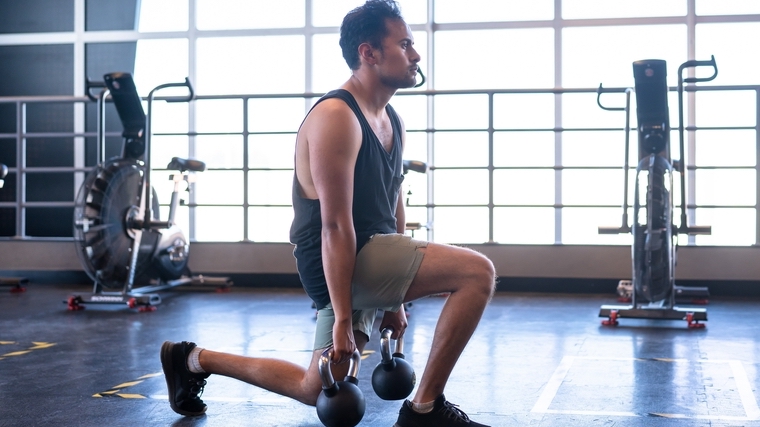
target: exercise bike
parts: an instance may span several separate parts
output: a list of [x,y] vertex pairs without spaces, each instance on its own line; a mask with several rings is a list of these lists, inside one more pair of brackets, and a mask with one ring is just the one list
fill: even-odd
[[[103,82],[86,81],[87,96],[97,101],[98,109],[96,167],[87,175],[78,192],[74,214],[74,239],[77,253],[85,271],[94,282],[92,295],[72,295],[67,299],[68,310],[82,310],[85,304],[125,304],[140,311],[153,311],[162,298],[155,292],[183,285],[197,285],[214,286],[221,291],[229,289],[233,282],[229,278],[193,276],[188,268],[189,254],[189,243],[183,232],[175,222],[175,215],[180,203],[179,193],[180,183],[186,182],[188,192],[195,179],[194,173],[205,171],[205,164],[199,160],[174,157],[166,168],[177,172],[169,176],[174,182],[167,220],[160,220],[158,197],[151,183],[151,131],[152,107],[156,93],[167,88],[187,88],[188,96],[167,98],[167,102],[190,102],[194,96],[193,89],[188,79],[181,83],[168,83],[157,86],[148,94],[146,115],[132,77],[129,73],[111,73],[105,75]],[[123,126],[121,155],[105,160],[105,106],[108,99],[113,102]],[[102,88],[98,96],[92,95],[92,89]]]
[[[671,161],[670,144],[670,131],[666,76],[667,69],[665,60],[641,60],[633,63],[637,107],[638,135],[638,161],[635,179],[632,227],[628,225],[628,189],[630,110],[630,97],[634,89],[625,89],[626,105],[622,108],[605,107],[600,100],[602,93],[611,92],[600,85],[597,91],[597,103],[604,110],[626,112],[625,138],[624,195],[622,223],[621,227],[599,227],[599,234],[632,233],[632,282],[629,287],[619,286],[619,294],[630,299],[630,305],[602,305],[598,316],[605,318],[602,325],[617,326],[619,318],[659,319],[664,320],[686,320],[689,328],[703,328],[708,315],[705,308],[677,306],[677,298],[689,297],[705,300],[710,295],[706,287],[692,287],[676,286],[675,278],[677,235],[711,234],[711,226],[689,226],[686,208],[683,101],[684,83],[710,82],[718,75],[714,57],[707,61],[688,61],[680,65],[678,72],[679,134],[680,160]],[[674,171],[680,173],[680,226],[674,225],[672,192]],[[683,78],[684,69],[707,66],[714,68],[712,76],[704,78],[691,77]]]
[[[29,280],[27,278],[19,277],[0,277],[0,286],[11,286],[10,292],[14,293],[18,293],[25,292],[27,288],[23,287],[28,284]],[[2,189],[4,185],[4,180],[8,173],[8,167],[4,164],[0,162],[0,189]]]

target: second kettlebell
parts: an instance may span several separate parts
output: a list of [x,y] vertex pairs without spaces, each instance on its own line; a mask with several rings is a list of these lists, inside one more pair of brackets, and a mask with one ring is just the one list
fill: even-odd
[[405,398],[410,395],[416,383],[416,375],[412,366],[404,359],[403,348],[403,336],[397,339],[394,352],[391,356],[390,345],[390,341],[393,329],[389,327],[383,329],[381,333],[381,354],[382,360],[376,367],[373,372],[372,379],[372,385],[375,392],[382,400],[400,400]]

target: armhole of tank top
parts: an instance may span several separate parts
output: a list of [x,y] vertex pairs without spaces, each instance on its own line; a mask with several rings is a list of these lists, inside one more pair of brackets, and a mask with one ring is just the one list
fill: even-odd
[[402,131],[400,118],[393,107],[389,103],[386,107],[386,110],[389,116],[392,125],[394,138],[394,145],[398,144],[398,149],[401,154],[402,146]]

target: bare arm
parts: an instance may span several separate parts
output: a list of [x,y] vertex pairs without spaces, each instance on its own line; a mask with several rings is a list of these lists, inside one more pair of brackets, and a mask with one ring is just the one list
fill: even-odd
[[[393,331],[392,338],[395,339],[403,335],[408,325],[407,317],[406,317],[405,311],[403,303],[397,312],[386,311],[380,324],[380,331],[387,327],[392,327]],[[405,217],[404,202],[403,198],[404,194],[403,187],[399,189],[399,194],[396,209],[396,223],[397,231],[400,235],[405,233]]]
[[[398,199],[396,209],[396,229],[398,234],[404,234],[406,230],[406,220],[405,213],[403,183],[399,189]],[[405,147],[406,140],[405,125],[402,119],[399,116],[399,120],[401,127],[402,158]]]
[[399,191],[398,199],[396,209],[396,225],[397,233],[404,234],[406,230],[405,208],[404,205],[404,197],[403,184]]
[[322,253],[324,270],[331,302],[335,315],[335,324],[333,328],[334,354],[335,363],[347,361],[356,348],[352,328],[351,284],[356,256],[356,240],[352,215],[354,169],[361,142],[361,130],[355,116],[346,104],[339,100],[326,100],[311,112],[305,132],[309,147],[309,165],[314,188],[320,201],[322,224]]
[[[380,324],[380,331],[387,327],[392,327],[394,331],[392,335],[393,340],[403,335],[408,324],[403,303],[397,312],[386,311]],[[396,219],[396,231],[400,234],[404,234],[406,230],[405,203],[404,196],[403,183],[399,190],[395,213]],[[405,146],[405,131],[403,121],[399,118],[401,123],[402,141],[402,151]]]

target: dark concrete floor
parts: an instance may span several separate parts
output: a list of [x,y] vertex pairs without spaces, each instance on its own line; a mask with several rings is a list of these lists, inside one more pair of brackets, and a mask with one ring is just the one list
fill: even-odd
[[[602,327],[597,316],[600,304],[614,303],[614,295],[526,294],[498,293],[488,308],[482,322],[450,380],[446,395],[477,421],[495,426],[759,426],[760,350],[759,301],[722,298],[709,301],[707,329],[687,329],[686,322],[623,319],[618,327]],[[202,399],[210,406],[206,415],[195,419],[178,416],[169,407],[158,355],[163,340],[193,340],[203,347],[253,356],[275,356],[305,365],[310,358],[314,319],[309,300],[299,289],[263,290],[236,288],[225,294],[179,290],[163,293],[163,302],[155,312],[142,313],[120,306],[88,306],[85,311],[69,312],[63,302],[71,293],[86,293],[90,287],[30,285],[25,293],[13,294],[0,287],[0,426],[320,426],[314,409],[224,377],[211,376]],[[425,361],[435,321],[445,299],[434,297],[414,302],[404,351],[420,376]],[[393,426],[401,402],[382,402],[371,390],[370,375],[381,356],[376,351],[363,360],[359,383],[368,403],[362,426]],[[379,350],[379,336],[374,336],[368,350]]]

